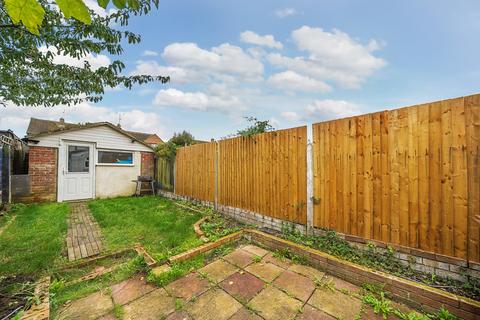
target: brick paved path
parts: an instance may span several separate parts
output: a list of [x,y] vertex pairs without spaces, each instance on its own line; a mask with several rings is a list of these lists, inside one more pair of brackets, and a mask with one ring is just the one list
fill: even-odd
[[91,214],[86,202],[77,202],[75,203],[71,203],[71,213],[68,219],[68,229],[66,241],[67,241],[68,255],[69,261],[72,261],[88,257],[99,254],[104,249],[99,226]]

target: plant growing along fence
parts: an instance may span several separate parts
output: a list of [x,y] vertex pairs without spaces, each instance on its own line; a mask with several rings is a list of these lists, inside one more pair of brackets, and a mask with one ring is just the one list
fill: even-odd
[[[282,220],[332,229],[343,233],[472,261],[480,262],[480,226],[473,217],[480,213],[480,94],[321,123],[313,124],[313,165],[307,169],[307,126],[265,133],[248,137],[241,137],[186,147],[178,150],[176,161],[175,190],[177,194],[251,211]],[[307,200],[307,173],[313,174],[313,197]],[[313,212],[307,213],[307,201],[313,202]]]

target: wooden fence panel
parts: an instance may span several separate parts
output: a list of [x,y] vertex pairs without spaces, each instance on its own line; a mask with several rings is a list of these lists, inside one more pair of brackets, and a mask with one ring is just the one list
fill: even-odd
[[215,181],[215,163],[216,143],[204,143],[180,148],[177,151],[175,167],[175,192],[180,195],[186,196],[205,201],[214,201]]
[[250,137],[240,137],[218,141],[219,151],[219,178],[218,200],[219,204],[245,209],[282,220],[306,224],[306,150],[307,136],[306,127],[301,127],[290,129],[270,132]]
[[480,147],[480,95],[465,97],[320,123],[313,124],[313,144],[314,196],[316,200],[314,207],[314,226],[330,228],[348,234],[475,261],[480,261],[480,225],[474,220],[480,211],[479,151]]

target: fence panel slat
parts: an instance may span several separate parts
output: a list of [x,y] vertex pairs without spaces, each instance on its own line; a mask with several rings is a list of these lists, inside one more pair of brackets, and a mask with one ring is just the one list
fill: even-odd
[[478,262],[480,258],[480,228],[474,217],[480,213],[480,171],[479,167],[480,139],[480,95],[464,97],[319,123],[313,124],[314,190],[314,226],[330,228],[343,233],[419,249]]

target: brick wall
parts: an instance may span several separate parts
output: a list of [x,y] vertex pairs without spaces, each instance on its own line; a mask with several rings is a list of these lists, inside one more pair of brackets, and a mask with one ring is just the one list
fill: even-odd
[[141,152],[141,175],[144,176],[149,176],[153,177],[154,175],[154,153],[146,152]]
[[31,200],[33,202],[38,202],[57,201],[57,149],[55,148],[31,146],[29,149],[29,168]]

